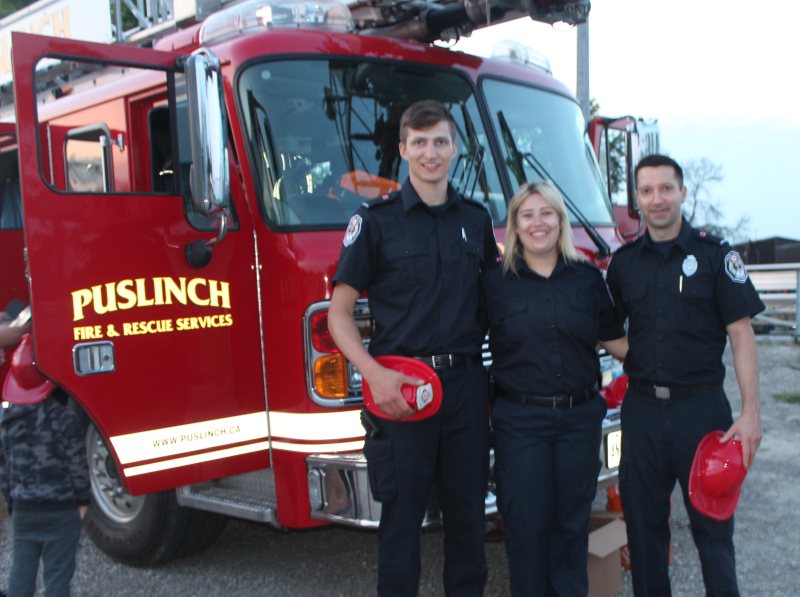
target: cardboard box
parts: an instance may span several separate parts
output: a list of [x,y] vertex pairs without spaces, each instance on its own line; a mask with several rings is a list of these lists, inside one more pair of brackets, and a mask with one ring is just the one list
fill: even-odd
[[621,589],[622,583],[622,571],[620,563],[620,548],[627,544],[626,525],[616,512],[593,512],[590,522],[588,569],[589,581],[589,590],[588,597],[609,597]]

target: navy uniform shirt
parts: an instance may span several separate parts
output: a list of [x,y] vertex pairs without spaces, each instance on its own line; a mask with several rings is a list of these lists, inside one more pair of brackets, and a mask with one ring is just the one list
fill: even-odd
[[545,395],[566,394],[591,388],[598,382],[599,364],[596,346],[599,340],[612,340],[626,335],[623,326],[615,316],[611,299],[601,273],[594,265],[583,261],[567,262],[561,257],[549,278],[545,278],[530,269],[522,258],[518,257],[516,263],[518,275],[495,268],[483,275],[482,279],[490,316],[490,344],[493,361],[492,369],[499,386],[521,393]]
[[660,254],[648,233],[636,241],[619,249],[611,261],[606,278],[620,318],[629,317],[629,352],[624,364],[625,371],[632,380],[661,385],[697,385],[723,383],[725,372],[722,357],[727,338],[726,326],[745,317],[751,317],[763,310],[764,306],[750,280],[740,256],[724,241],[693,228],[683,219],[680,233],[665,255]]
[[479,286],[479,272],[497,265],[498,253],[490,216],[481,204],[462,198],[449,184],[447,203],[431,208],[424,203],[407,179],[400,191],[364,203],[350,220],[334,281],[344,283],[361,292],[366,290],[371,313],[375,321],[375,330],[369,346],[371,355],[397,354],[407,356],[423,356],[446,353],[479,355],[487,326]]

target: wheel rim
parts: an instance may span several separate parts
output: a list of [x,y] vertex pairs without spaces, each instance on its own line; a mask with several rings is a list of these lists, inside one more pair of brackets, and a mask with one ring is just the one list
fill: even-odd
[[132,521],[140,512],[144,504],[144,496],[133,496],[127,492],[120,481],[116,466],[106,443],[94,426],[90,425],[86,435],[86,444],[92,490],[95,505],[109,518],[119,523],[126,523]]

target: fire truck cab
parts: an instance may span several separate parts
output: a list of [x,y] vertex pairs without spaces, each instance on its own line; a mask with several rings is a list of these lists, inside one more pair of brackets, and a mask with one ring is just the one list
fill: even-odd
[[[9,296],[31,302],[36,367],[68,394],[84,418],[94,497],[85,528],[100,548],[120,561],[149,565],[202,549],[217,538],[228,515],[291,529],[333,523],[377,527],[381,505],[370,496],[362,447],[360,375],[338,351],[326,327],[331,284],[347,220],[362,201],[395,189],[408,173],[398,153],[399,115],[414,101],[431,98],[444,102],[457,122],[459,152],[450,179],[463,194],[486,205],[502,246],[507,201],[524,181],[553,179],[569,200],[577,247],[602,268],[622,239],[577,100],[545,67],[530,60],[520,46],[508,46],[491,60],[431,45],[488,24],[525,16],[549,22],[585,20],[589,1],[506,0],[410,3],[264,0],[225,3],[213,11],[199,0],[188,13],[161,26],[149,49],[135,44],[91,42],[13,33],[13,104],[0,105],[0,165],[4,178],[0,239]],[[620,449],[619,412],[611,409],[604,424],[600,482],[615,478]],[[373,326],[366,298],[358,304],[357,318],[366,344]],[[602,357],[605,384],[613,377],[610,357]],[[486,513],[496,509],[489,489]],[[23,244],[27,280],[22,280]],[[433,506],[426,523],[437,522]]]

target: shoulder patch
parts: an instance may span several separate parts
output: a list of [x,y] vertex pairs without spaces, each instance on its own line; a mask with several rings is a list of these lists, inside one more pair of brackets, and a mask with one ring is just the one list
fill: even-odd
[[363,221],[361,215],[356,214],[351,217],[346,230],[343,241],[343,245],[347,247],[353,244],[358,237],[362,229]]
[[731,250],[726,254],[724,261],[725,274],[734,282],[742,284],[746,282],[748,275],[745,265],[738,252]]

